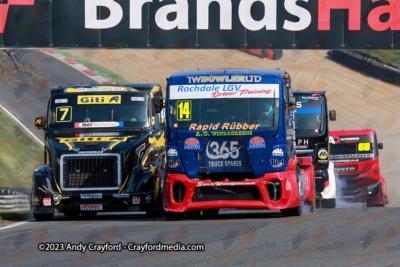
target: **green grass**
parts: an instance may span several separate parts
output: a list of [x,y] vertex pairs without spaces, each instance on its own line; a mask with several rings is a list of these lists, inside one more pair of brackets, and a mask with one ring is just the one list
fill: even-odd
[[382,61],[382,63],[389,64],[390,64],[398,68],[400,68],[400,51],[382,50],[363,50],[362,53],[369,55],[378,59]]
[[10,118],[0,112],[0,123],[1,127],[0,136],[0,187],[21,187],[29,189],[31,188],[31,179],[34,167],[36,164],[43,163],[43,149],[35,142]]
[[25,220],[31,217],[31,212],[29,211],[0,211],[0,227],[1,225],[1,221],[9,220],[12,221],[20,221]]
[[53,50],[62,55],[72,59],[83,65],[89,69],[98,73],[102,76],[108,79],[114,83],[124,84],[129,82],[122,77],[104,68],[85,59],[78,56],[73,55],[69,53],[64,50],[54,49],[56,50]]

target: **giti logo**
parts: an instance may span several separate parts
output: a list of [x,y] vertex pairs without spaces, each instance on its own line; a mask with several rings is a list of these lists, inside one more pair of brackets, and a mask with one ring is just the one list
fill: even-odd
[[34,5],[35,0],[8,0],[8,2],[6,1],[0,1],[5,3],[1,4],[0,5],[0,33],[4,33],[5,25],[6,24],[9,7],[11,5]]
[[322,149],[318,152],[318,156],[320,159],[324,159],[328,158],[328,154],[327,150],[323,149]]
[[121,104],[121,96],[119,95],[93,95],[89,96],[78,96],[78,104]]

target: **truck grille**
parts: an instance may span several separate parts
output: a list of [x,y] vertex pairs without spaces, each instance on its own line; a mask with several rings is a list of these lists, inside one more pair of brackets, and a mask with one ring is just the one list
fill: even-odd
[[60,170],[61,168],[60,182],[63,190],[84,190],[99,189],[112,190],[119,189],[121,180],[120,156],[116,154],[104,154],[96,155],[90,154],[92,155],[63,155],[61,158],[61,163]]
[[341,194],[345,202],[358,203],[362,203],[366,201],[367,191],[367,184],[369,168],[357,174],[349,175],[338,175],[338,180],[339,184],[338,193]]

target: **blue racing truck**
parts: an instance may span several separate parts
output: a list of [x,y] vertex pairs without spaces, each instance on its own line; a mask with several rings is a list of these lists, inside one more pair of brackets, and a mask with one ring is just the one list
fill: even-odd
[[302,201],[309,204],[315,202],[314,181],[314,170],[311,157],[296,158],[293,111],[296,107],[296,102],[292,92],[290,76],[287,72],[280,70],[250,69],[215,69],[180,72],[174,74],[168,79],[167,94],[167,133],[166,137],[167,167],[163,189],[163,204],[166,217],[170,220],[181,220],[185,214],[196,217],[202,212],[207,217],[216,216],[220,208],[238,208],[280,210],[285,216],[302,214]]

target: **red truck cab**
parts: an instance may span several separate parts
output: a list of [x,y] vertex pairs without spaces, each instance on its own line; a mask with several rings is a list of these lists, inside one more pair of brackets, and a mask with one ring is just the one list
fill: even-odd
[[385,206],[388,202],[386,180],[380,175],[379,156],[379,149],[383,149],[383,144],[377,142],[376,133],[374,130],[344,130],[340,131],[330,131],[330,161],[334,162],[334,167],[338,188],[338,194],[341,194],[346,203],[365,203],[369,206]]

